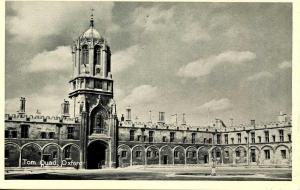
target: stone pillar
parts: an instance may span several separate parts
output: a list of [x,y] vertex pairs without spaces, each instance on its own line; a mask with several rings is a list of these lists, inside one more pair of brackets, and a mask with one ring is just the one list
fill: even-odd
[[174,154],[175,150],[173,149],[172,148],[173,161],[173,163],[171,164],[175,165],[175,155]]
[[77,72],[76,72],[78,76],[80,73],[80,68],[81,62],[80,61],[81,55],[81,51],[79,47],[79,40],[77,45],[78,47],[76,50],[76,56],[77,54],[75,62],[76,60],[77,64],[76,62],[77,67],[75,68]]
[[94,48],[92,45],[89,49],[89,71],[90,75],[94,75]]
[[130,162],[130,166],[134,165],[133,164],[133,150],[131,148],[131,155]]
[[22,150],[20,148],[19,153],[19,166],[17,167],[21,168],[22,166],[22,153],[21,155]]
[[159,149],[158,153],[159,151],[159,167],[161,164],[161,151]]
[[145,149],[144,158],[144,164],[146,167],[147,163],[147,151]]
[[235,152],[234,150],[232,154],[233,159],[233,163],[235,166],[236,162],[236,157]]
[[103,62],[102,60],[103,65],[102,63],[103,71],[103,77],[107,77],[107,50],[106,43],[104,43],[104,46],[101,52]]
[[184,164],[186,167],[187,161],[187,154],[186,150],[184,150],[185,158],[184,157],[185,161]]

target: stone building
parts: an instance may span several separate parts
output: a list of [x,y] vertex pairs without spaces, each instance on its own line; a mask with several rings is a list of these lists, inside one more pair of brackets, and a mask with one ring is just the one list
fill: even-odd
[[[77,167],[90,169],[108,167],[124,167],[134,165],[208,165],[212,163],[233,165],[255,165],[290,166],[292,153],[291,132],[291,123],[286,114],[280,114],[277,122],[262,124],[256,124],[253,119],[249,125],[241,126],[227,126],[222,120],[218,119],[210,126],[197,127],[188,125],[183,117],[181,124],[165,124],[165,112],[159,112],[159,118],[157,122],[151,121],[143,123],[132,121],[131,116],[131,108],[126,109],[126,117],[117,118],[116,105],[113,99],[113,83],[111,69],[111,55],[110,48],[106,41],[94,27],[93,15],[90,20],[90,26],[74,43],[72,47],[73,65],[73,76],[69,82],[71,89],[69,95],[70,101],[65,100],[61,106],[61,115],[52,117],[40,115],[26,115],[26,99],[21,96],[19,112],[15,114],[5,114],[5,167]],[[70,103],[73,104],[74,114],[70,115]]]
[[133,122],[129,117],[131,110],[127,108],[127,118],[122,118],[119,127],[119,144],[118,148],[119,166],[124,167],[131,165],[151,165],[155,164],[160,165],[191,165],[195,164],[204,165],[210,165],[214,162],[218,164],[227,165],[272,166],[291,166],[292,145],[291,132],[292,134],[291,122],[286,115],[280,114],[278,122],[257,124],[252,119],[249,125],[233,126],[226,126],[222,120],[218,119],[210,126],[197,127],[187,125],[184,121],[181,125],[167,124],[160,120],[161,112],[159,115],[159,121],[156,123],[149,122],[145,123],[139,122]]
[[[5,119],[5,164],[7,167],[12,166],[38,166],[42,164],[60,166],[72,166],[77,165],[82,168],[116,167],[117,149],[117,131],[118,121],[116,113],[116,106],[113,99],[113,82],[111,73],[110,48],[105,40],[94,27],[94,23],[93,16],[91,16],[89,28],[75,41],[72,47],[73,65],[73,78],[69,81],[71,88],[69,95],[74,108],[74,114],[72,119],[69,114],[69,101],[65,101],[62,106],[62,115],[55,117],[42,116],[38,115],[34,116],[25,114],[25,97],[21,98],[20,110],[18,114],[6,114]],[[41,164],[41,160],[46,161]]]

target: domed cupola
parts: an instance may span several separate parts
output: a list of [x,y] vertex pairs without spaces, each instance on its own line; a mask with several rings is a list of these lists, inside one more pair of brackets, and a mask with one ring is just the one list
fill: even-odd
[[100,34],[94,27],[94,22],[93,15],[92,13],[90,20],[90,26],[88,30],[84,32],[80,38],[83,39],[89,40],[88,41],[93,39],[94,41],[98,40],[103,41],[103,37]]

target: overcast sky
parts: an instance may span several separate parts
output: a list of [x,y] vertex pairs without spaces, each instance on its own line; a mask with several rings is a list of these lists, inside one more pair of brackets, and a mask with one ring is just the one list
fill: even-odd
[[291,93],[292,55],[292,5],[285,3],[152,3],[116,2],[6,2],[6,101],[6,113],[12,113],[18,110],[20,96],[26,96],[27,113],[35,113],[38,108],[44,115],[56,115],[60,113],[60,104],[67,98],[69,87],[68,82],[71,78],[72,66],[70,44],[83,32],[88,29],[89,24],[90,8],[94,8],[95,27],[109,42],[112,52],[112,65],[115,96],[119,115],[125,112],[126,105],[131,106],[134,117],[138,117],[140,121],[148,121],[148,111],[152,110],[153,120],[158,120],[158,111],[165,111],[167,119],[171,123],[171,115],[186,113],[187,122],[194,125],[206,125],[209,119],[220,118],[226,123],[233,117],[235,124],[244,123],[252,119],[259,121],[274,121],[280,110],[291,115],[292,105]]

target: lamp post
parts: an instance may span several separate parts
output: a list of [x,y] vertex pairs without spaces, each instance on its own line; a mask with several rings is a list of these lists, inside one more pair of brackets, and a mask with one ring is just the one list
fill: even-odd
[[214,130],[216,131],[211,134],[213,134],[212,143],[212,148],[213,146],[212,153],[212,163],[211,172],[211,176],[216,176],[216,151],[213,149],[215,149],[214,146],[215,142],[214,144],[214,137],[217,132],[217,130]]

